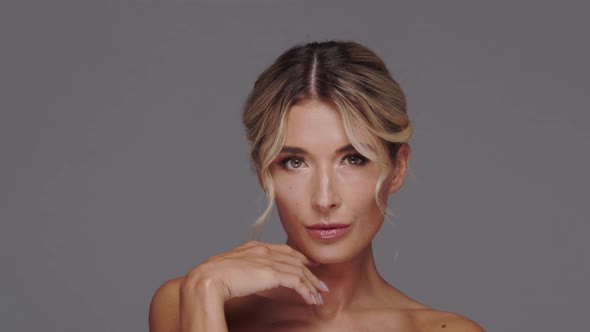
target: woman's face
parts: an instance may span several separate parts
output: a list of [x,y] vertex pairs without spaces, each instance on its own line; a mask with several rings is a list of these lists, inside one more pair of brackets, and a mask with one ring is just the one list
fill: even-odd
[[[301,103],[294,106],[288,112],[285,145],[271,167],[271,173],[274,181],[277,210],[288,237],[287,243],[300,251],[313,260],[322,263],[335,263],[348,260],[360,254],[370,243],[382,224],[384,219],[375,199],[374,192],[380,173],[380,167],[376,162],[368,160],[353,148],[345,132],[340,113],[334,104],[314,100]],[[405,144],[398,152],[397,166],[390,174],[384,183],[380,199],[386,204],[388,194],[398,190],[402,185],[410,148]],[[330,232],[324,238],[315,236],[319,231],[310,231],[307,227],[323,223],[336,223],[349,225],[343,235],[328,239]]]

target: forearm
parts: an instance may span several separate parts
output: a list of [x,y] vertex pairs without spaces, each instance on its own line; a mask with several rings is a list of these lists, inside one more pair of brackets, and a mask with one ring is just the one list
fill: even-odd
[[181,294],[181,309],[180,313],[181,327],[181,332],[228,332],[228,328],[226,323],[224,309],[224,301],[217,290],[210,284],[203,283],[199,283],[192,289],[184,290],[184,294]]

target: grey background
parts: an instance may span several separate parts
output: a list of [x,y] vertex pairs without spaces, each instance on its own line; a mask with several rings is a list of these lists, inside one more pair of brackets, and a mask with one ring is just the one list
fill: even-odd
[[[587,102],[589,84],[588,5],[573,2],[519,1],[486,2],[463,1],[353,2],[331,1],[251,1],[246,5],[236,1],[141,1],[6,3],[0,9],[0,171],[0,244],[1,264],[0,331],[146,331],[150,298],[163,281],[183,274],[204,259],[247,241],[246,228],[262,210],[264,198],[248,163],[248,153],[240,116],[241,106],[257,75],[283,51],[298,42],[332,39],[354,40],[371,47],[383,58],[405,91],[416,132],[412,142],[411,173],[402,191],[390,198],[394,226],[386,222],[375,241],[377,265],[386,279],[412,297],[437,309],[458,312],[478,322],[488,331],[578,331],[587,329],[589,267],[588,222],[589,117]],[[263,233],[264,241],[281,243],[285,239],[275,214]]]

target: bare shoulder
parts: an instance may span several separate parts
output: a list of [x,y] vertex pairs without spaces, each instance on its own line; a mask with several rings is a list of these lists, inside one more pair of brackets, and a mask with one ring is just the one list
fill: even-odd
[[149,328],[150,332],[175,332],[180,331],[179,302],[179,294],[180,286],[184,277],[176,277],[165,282],[157,289],[152,298],[149,311]]
[[456,313],[434,310],[430,309],[424,310],[416,310],[414,314],[414,320],[419,331],[428,332],[484,332],[482,327],[468,318]]

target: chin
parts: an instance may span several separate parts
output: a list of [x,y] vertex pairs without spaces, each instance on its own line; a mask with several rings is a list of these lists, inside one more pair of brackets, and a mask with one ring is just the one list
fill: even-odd
[[336,264],[343,263],[349,261],[349,259],[347,259],[341,256],[319,256],[315,257],[312,255],[308,256],[314,261],[319,263],[322,265]]
[[324,245],[326,244],[305,243],[308,245],[304,245],[302,253],[307,256],[311,260],[321,264],[334,264],[343,263],[351,260],[358,256],[361,252],[353,252],[351,247],[344,242],[338,244]]

